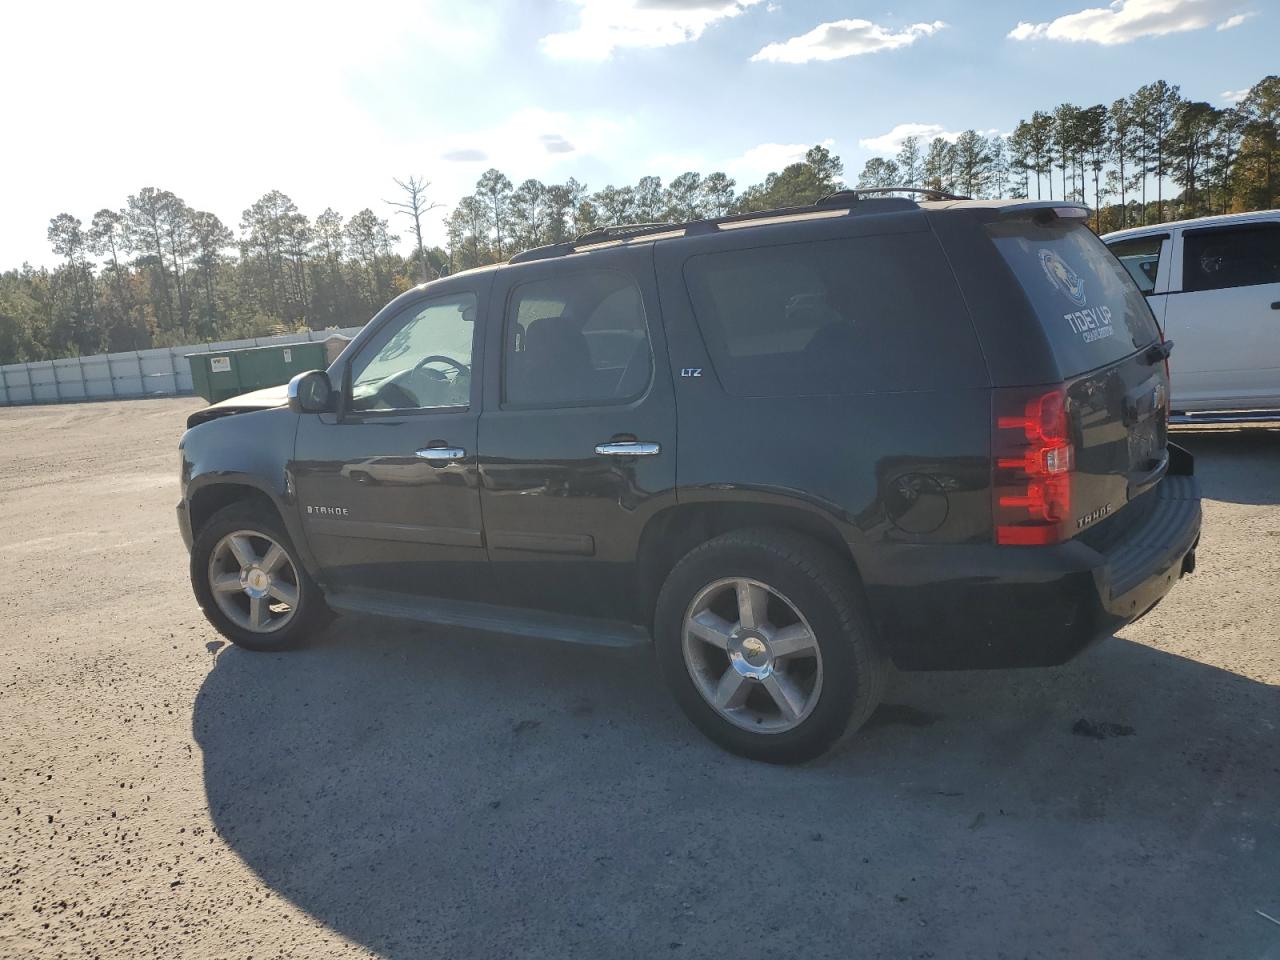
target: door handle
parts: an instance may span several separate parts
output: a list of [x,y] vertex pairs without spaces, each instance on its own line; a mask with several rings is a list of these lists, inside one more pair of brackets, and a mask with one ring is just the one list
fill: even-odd
[[631,457],[638,456],[654,456],[661,452],[660,444],[655,442],[635,441],[616,441],[598,444],[595,448],[595,454],[602,456]]
[[415,456],[433,463],[446,463],[460,460],[466,457],[466,452],[463,448],[455,447],[427,447],[416,451]]

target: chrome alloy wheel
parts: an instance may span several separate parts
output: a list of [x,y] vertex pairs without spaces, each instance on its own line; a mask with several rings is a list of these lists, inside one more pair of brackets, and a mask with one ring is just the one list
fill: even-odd
[[698,692],[719,715],[740,728],[759,733],[783,733],[796,727],[808,717],[818,702],[822,683],[822,658],[813,629],[790,600],[763,582],[745,578],[731,578],[714,581],[695,596],[686,613],[682,629],[682,647],[685,664]]
[[210,556],[208,575],[210,588],[217,606],[232,622],[244,629],[257,633],[270,633],[281,629],[291,621],[297,610],[299,595],[299,582],[297,570],[285,549],[269,536],[255,530],[238,530],[220,538]]

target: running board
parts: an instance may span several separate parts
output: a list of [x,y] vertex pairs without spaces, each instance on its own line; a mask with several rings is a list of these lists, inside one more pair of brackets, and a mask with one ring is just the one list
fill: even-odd
[[566,615],[531,609],[503,607],[468,601],[408,597],[374,591],[348,591],[326,594],[326,602],[334,611],[364,614],[518,636],[587,645],[620,648],[646,646],[651,642],[647,632],[641,627],[615,621]]
[[1171,414],[1167,421],[1172,425],[1217,424],[1255,424],[1280,423],[1280,411],[1261,410],[1257,411],[1190,413]]

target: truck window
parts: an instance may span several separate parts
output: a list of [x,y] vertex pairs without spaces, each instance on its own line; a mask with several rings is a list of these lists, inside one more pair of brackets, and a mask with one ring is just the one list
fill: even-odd
[[633,278],[619,271],[598,269],[580,271],[521,284],[512,291],[505,321],[503,374],[504,406],[553,406],[627,402],[643,393],[651,378],[652,357],[641,293]]
[[1258,223],[1234,226],[1197,229],[1184,231],[1183,290],[1187,292],[1203,291],[1264,284],[1280,283],[1280,223]]
[[1153,293],[1158,279],[1159,260],[1166,235],[1152,236],[1121,240],[1108,244],[1109,248],[1129,274],[1145,296]]
[[695,316],[718,378],[727,393],[742,396],[802,396],[869,393],[985,384],[986,373],[969,316],[935,237],[930,231],[777,245],[696,255],[683,268]]
[[415,303],[385,325],[362,349],[351,365],[351,408],[358,411],[396,409],[425,409],[468,406],[470,396],[472,347],[478,298],[472,293],[460,293]]

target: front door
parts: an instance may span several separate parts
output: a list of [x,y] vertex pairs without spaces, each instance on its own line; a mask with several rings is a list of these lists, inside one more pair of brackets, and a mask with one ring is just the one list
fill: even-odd
[[1280,222],[1259,222],[1183,230],[1181,236],[1181,292],[1170,294],[1164,317],[1166,336],[1176,343],[1170,360],[1175,407],[1185,399],[1193,409],[1273,407],[1280,403]]
[[479,425],[481,499],[496,596],[505,604],[621,620],[636,618],[635,561],[643,528],[656,511],[674,503],[676,415],[668,364],[654,359],[665,356],[650,245],[592,253],[589,266],[548,259],[503,269],[495,282],[488,338],[485,410]]
[[484,596],[488,564],[483,544],[476,455],[479,377],[471,374],[479,352],[476,318],[483,307],[483,287],[458,283],[411,302],[386,320],[340,373],[344,395],[339,414],[302,415],[292,468],[303,529],[326,582],[337,589],[368,589],[437,597],[475,599]]

